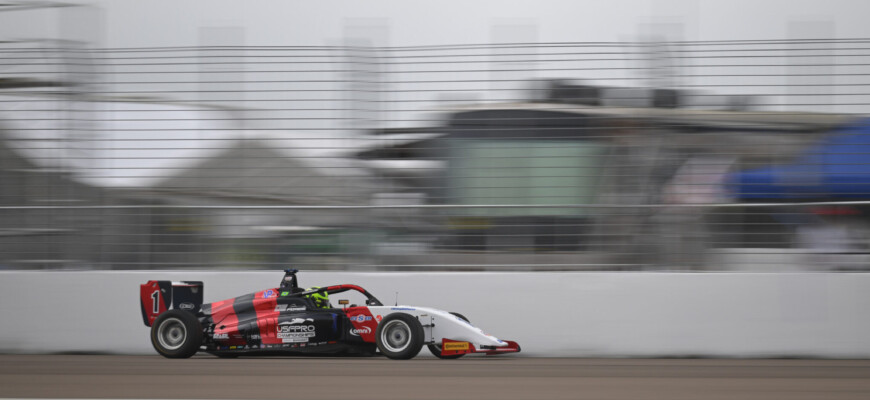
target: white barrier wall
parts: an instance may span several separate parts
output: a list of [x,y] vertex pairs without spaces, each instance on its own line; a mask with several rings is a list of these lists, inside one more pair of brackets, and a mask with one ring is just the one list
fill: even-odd
[[[300,272],[301,286],[322,286],[341,283],[358,283],[387,303],[392,303],[397,290],[400,304],[428,306],[464,313],[474,324],[499,337],[518,341],[524,350],[520,355],[634,357],[665,356],[760,357],[796,356],[844,358],[870,358],[870,274],[846,273],[787,273],[783,274],[695,273],[391,273]],[[207,272],[201,271],[89,272],[0,272],[0,353],[93,352],[154,354],[149,341],[149,330],[142,322],[138,301],[139,285],[150,279],[175,280],[203,280],[207,303],[279,285],[282,272]]]

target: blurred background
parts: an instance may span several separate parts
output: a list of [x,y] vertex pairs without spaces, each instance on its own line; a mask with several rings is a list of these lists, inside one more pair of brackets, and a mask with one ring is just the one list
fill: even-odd
[[630,1],[591,5],[565,1],[536,4],[497,2],[410,4],[403,2],[294,2],[166,1],[24,2],[0,2],[0,269],[272,269],[289,266],[305,269],[379,271],[864,271],[870,268],[870,33],[866,27],[867,5],[841,1],[796,6],[787,1],[756,2]]

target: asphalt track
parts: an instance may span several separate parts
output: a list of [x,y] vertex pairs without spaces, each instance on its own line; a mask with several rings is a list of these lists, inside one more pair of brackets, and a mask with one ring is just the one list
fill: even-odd
[[870,399],[870,360],[796,360],[678,359],[603,359],[492,357],[467,357],[456,361],[421,357],[408,361],[395,361],[382,358],[255,358],[223,359],[205,356],[184,360],[170,360],[155,356],[39,355],[0,355],[0,398],[121,398],[190,399],[496,399],[820,399]]

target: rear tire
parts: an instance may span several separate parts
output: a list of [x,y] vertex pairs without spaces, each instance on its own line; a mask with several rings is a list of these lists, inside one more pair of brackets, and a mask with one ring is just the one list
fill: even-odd
[[188,358],[194,355],[199,349],[202,343],[203,335],[201,326],[197,318],[191,312],[179,310],[169,310],[159,315],[152,325],[151,334],[151,341],[153,346],[158,353],[167,358]]
[[[441,359],[457,359],[464,356],[465,354],[446,355],[442,355],[442,344],[429,344],[427,346],[430,352],[435,356]],[[464,315],[454,312],[449,313],[465,321],[471,323]]]
[[414,317],[408,314],[400,313],[396,313],[386,317],[380,322],[376,331],[376,344],[381,353],[392,359],[410,359],[416,356],[422,348],[424,337],[424,332],[421,323]]

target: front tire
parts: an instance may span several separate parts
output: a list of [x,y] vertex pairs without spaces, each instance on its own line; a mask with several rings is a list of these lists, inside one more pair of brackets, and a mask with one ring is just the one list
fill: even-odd
[[158,353],[167,358],[188,358],[194,355],[202,344],[203,336],[201,325],[196,317],[189,312],[180,310],[170,310],[159,315],[152,325],[151,334],[151,341],[153,346]]
[[[438,358],[443,359],[457,359],[464,356],[465,354],[446,355],[442,355],[442,344],[430,344],[426,346],[432,354]],[[465,321],[466,322],[471,323],[464,315],[454,312],[449,313]]]
[[421,323],[414,317],[408,314],[400,313],[387,316],[380,322],[376,331],[376,344],[381,353],[392,359],[410,359],[416,356],[422,348],[424,340],[424,332]]

